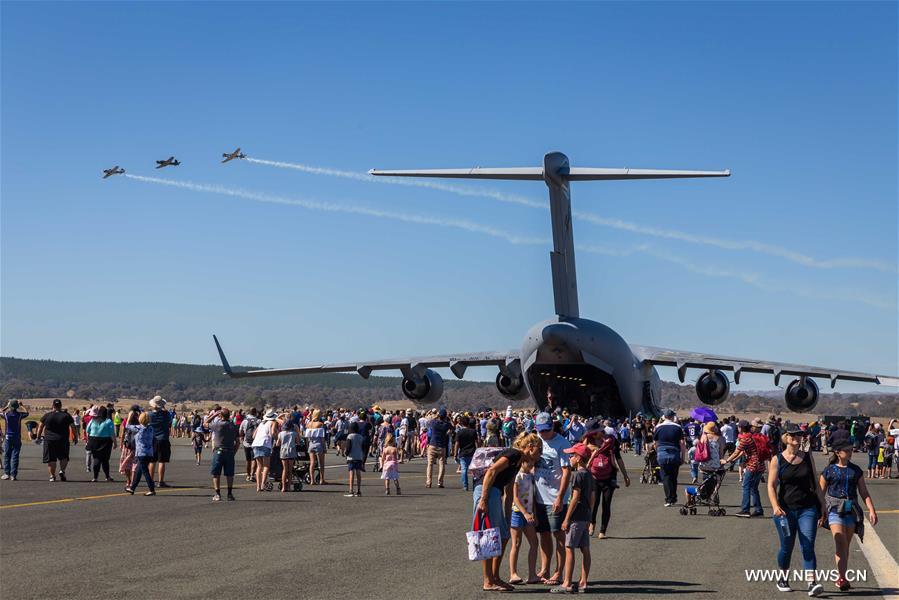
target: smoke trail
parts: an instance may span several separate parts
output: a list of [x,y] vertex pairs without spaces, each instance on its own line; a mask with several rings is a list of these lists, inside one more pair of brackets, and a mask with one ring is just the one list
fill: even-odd
[[[896,265],[882,261],[860,258],[818,259],[784,247],[753,240],[730,240],[634,223],[589,212],[573,211],[573,217],[597,225],[637,234],[734,251],[748,251],[784,259],[806,267],[822,269],[847,268],[868,269],[891,274],[899,272]],[[391,177],[373,177],[365,173],[318,167],[302,164],[247,158],[247,162],[295,170],[314,175],[322,175],[366,182],[432,189],[470,197],[482,197],[533,208],[548,209],[547,204],[518,195],[482,188],[476,188],[437,182]]]
[[[548,247],[552,242],[546,238],[520,236],[500,229],[465,220],[406,214],[358,206],[289,198],[237,188],[231,188],[216,184],[203,184],[136,175],[125,173],[124,177],[139,181],[175,187],[192,191],[218,194],[266,203],[292,206],[318,211],[360,215],[409,223],[447,227],[490,236],[515,245],[536,245]],[[769,292],[787,292],[803,296],[860,302],[880,309],[893,310],[897,307],[895,301],[862,292],[815,291],[805,286],[782,286],[761,281],[757,275],[698,265],[689,261],[655,249],[646,244],[625,248],[579,244],[576,249],[589,253],[617,257],[626,257],[636,253],[643,254],[678,265],[691,272],[712,277],[733,279]]]
[[200,192],[219,194],[267,203],[295,206],[318,211],[361,215],[416,224],[432,225],[460,229],[474,233],[478,233],[501,239],[516,245],[546,245],[550,243],[546,238],[523,237],[492,227],[461,219],[443,218],[408,214],[356,206],[289,198],[219,185],[202,184],[136,175],[126,173],[125,177],[144,182],[165,185]]
[[509,194],[494,190],[479,188],[473,188],[464,186],[426,180],[396,177],[375,177],[365,173],[318,167],[296,163],[274,161],[252,158],[246,158],[247,162],[264,165],[295,170],[314,175],[322,175],[366,182],[428,189],[448,192],[461,196],[490,198],[498,201],[517,204],[533,208],[543,209],[548,207],[546,203],[532,200],[513,194]]

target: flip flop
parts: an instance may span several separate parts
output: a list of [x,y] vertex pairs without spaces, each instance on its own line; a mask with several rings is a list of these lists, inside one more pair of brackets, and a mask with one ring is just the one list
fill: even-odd
[[512,585],[519,585],[524,584],[524,580],[519,577],[514,578],[510,579],[508,583]]
[[542,581],[543,585],[559,586],[561,582],[559,579],[549,579],[543,578]]
[[570,594],[575,593],[574,588],[568,588],[561,585],[557,585],[557,586],[550,588],[549,592],[557,594]]

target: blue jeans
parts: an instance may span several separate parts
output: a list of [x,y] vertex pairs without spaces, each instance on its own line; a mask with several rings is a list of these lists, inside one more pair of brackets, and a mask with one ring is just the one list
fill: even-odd
[[21,446],[21,439],[11,439],[7,437],[4,441],[3,470],[6,475],[17,476]]
[[691,476],[693,480],[698,480],[699,472],[699,464],[695,462],[691,462],[690,465]]
[[139,457],[135,474],[133,480],[130,485],[131,490],[135,490],[139,484],[142,476],[146,479],[150,491],[155,491],[155,485],[149,469],[149,464],[153,457]]
[[741,512],[745,513],[750,511],[751,506],[756,507],[756,512],[762,512],[762,508],[758,488],[762,476],[762,472],[753,472],[746,470],[743,475],[742,488],[742,495]]
[[[815,542],[817,527],[817,522],[819,515],[817,505],[808,508],[796,509],[784,509],[789,523],[790,535],[784,536],[780,528],[776,526],[780,542],[780,548],[777,555],[777,560],[779,568],[784,570],[789,569],[792,551],[798,534],[803,560],[803,566],[805,570],[816,570]],[[773,519],[780,519],[776,515]]]
[[635,454],[639,456],[642,452],[643,442],[642,437],[634,438],[633,445]]
[[461,454],[458,458],[459,463],[461,467],[461,482],[463,489],[467,491],[469,488],[468,479],[468,475],[469,467],[471,463],[473,456],[461,456]]

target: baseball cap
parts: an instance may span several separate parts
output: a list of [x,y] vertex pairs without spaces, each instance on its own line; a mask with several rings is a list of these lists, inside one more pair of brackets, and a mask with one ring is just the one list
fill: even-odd
[[545,412],[542,412],[537,415],[535,423],[535,428],[537,432],[551,430],[553,426],[552,423],[552,418],[550,414]]
[[438,412],[439,417],[441,417],[442,418],[447,416],[447,411],[445,408],[441,408]]
[[586,444],[582,443],[576,443],[570,447],[563,449],[563,452],[569,454],[576,454],[585,460],[590,458],[592,452]]
[[675,417],[677,415],[676,414],[674,410],[669,408],[664,411],[663,416],[670,419]]
[[838,451],[847,449],[852,448],[852,443],[848,439],[844,439],[840,438],[842,439],[838,439],[831,444],[832,451]]
[[750,425],[749,421],[743,419],[739,421],[738,426],[741,429],[745,429],[750,427]]

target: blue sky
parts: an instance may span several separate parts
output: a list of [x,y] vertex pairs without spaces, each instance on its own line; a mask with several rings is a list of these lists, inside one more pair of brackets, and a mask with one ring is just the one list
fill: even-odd
[[[156,360],[215,363],[211,334],[218,332],[233,363],[273,366],[517,347],[528,326],[553,314],[547,243],[517,244],[479,231],[365,214],[308,209],[309,201],[487,226],[521,238],[549,239],[547,213],[487,197],[367,182],[242,162],[219,165],[220,153],[240,145],[251,157],[360,172],[373,168],[536,166],[548,150],[562,150],[579,166],[732,169],[731,179],[574,184],[574,210],[674,234],[649,235],[579,220],[575,240],[606,251],[577,254],[581,314],[612,326],[630,342],[884,373],[897,372],[897,9],[895,3],[361,4],[5,3],[2,16],[2,355],[73,360]],[[100,170],[118,164],[135,174],[223,187],[306,202],[308,207],[269,203],[116,177],[103,182]],[[544,203],[545,186],[527,181],[464,185]],[[175,154],[183,165],[155,172],[153,161]],[[745,387],[771,387],[766,379],[749,379]],[[732,250],[714,240],[748,242]]]

